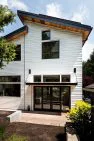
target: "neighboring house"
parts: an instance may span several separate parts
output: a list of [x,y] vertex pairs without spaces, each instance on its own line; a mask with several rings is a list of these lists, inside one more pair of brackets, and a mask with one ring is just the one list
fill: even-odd
[[84,88],[83,87],[83,92],[84,100],[88,102],[93,102],[93,106],[94,104],[94,83],[92,84],[91,84],[87,86]]
[[77,100],[82,100],[82,47],[86,41],[93,27],[87,25],[81,24],[81,23],[63,19],[58,18],[44,15],[40,14],[35,14],[27,12],[22,11],[18,11],[18,15],[20,19],[24,25],[23,27],[5,36],[6,39],[13,42],[17,45],[17,52],[16,59],[1,70],[0,71],[0,95],[8,97],[15,97],[13,98],[19,97],[20,102],[19,109],[28,109],[30,106],[30,110],[40,110],[59,111],[71,108]]

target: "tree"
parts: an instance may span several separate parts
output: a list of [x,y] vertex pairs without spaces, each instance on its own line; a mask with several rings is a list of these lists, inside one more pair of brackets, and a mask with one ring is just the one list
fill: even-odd
[[83,62],[83,85],[84,87],[92,83],[94,83],[94,50],[90,56],[90,60],[89,58],[86,62]]
[[[3,68],[6,64],[7,63],[8,65],[9,62],[14,60],[16,55],[15,50],[16,46],[12,43],[8,42],[7,40],[2,37],[0,37],[0,68]],[[3,31],[4,31],[4,27],[8,25],[10,23],[14,22],[14,20],[15,14],[6,6],[4,6],[0,5],[0,32]]]

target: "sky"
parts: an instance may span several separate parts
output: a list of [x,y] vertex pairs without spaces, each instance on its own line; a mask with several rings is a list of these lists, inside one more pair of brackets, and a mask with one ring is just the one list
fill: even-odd
[[[91,26],[94,27],[94,14],[93,16],[94,10],[94,0],[0,0],[0,4],[5,5],[3,6],[7,5],[10,9],[16,13],[17,13],[17,10],[21,10],[30,12],[38,14],[44,14],[57,17],[71,20],[81,22],[82,24],[86,24]],[[94,49],[94,32],[93,29],[88,39],[82,49],[82,57],[83,61],[87,61],[85,60],[89,59],[90,55]],[[0,37],[1,36],[5,35],[23,26],[21,22],[17,16],[16,17],[16,22],[11,25],[11,24],[4,28],[4,32],[2,33],[0,33]]]

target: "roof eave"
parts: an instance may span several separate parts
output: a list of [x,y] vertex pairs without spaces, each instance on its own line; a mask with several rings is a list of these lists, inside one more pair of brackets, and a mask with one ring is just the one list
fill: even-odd
[[93,29],[93,27],[90,28],[92,29],[90,29],[88,34],[85,40],[83,40],[83,42],[82,46],[84,46],[85,42],[87,41],[90,34]]
[[[30,13],[32,14],[28,13],[30,12],[19,11],[18,9],[17,13],[19,17],[23,24],[24,24],[24,20],[30,20],[32,22],[42,24],[46,26],[53,27],[59,29],[67,30],[73,32],[82,33],[83,38],[82,45],[83,46],[87,40],[92,30],[92,27],[90,26],[79,23],[78,22],[70,21],[71,22],[75,24],[77,24],[80,26],[76,27],[78,26],[68,25],[63,24],[65,25],[62,24],[61,26],[57,21],[57,23],[55,22],[49,21],[51,20],[47,21],[44,17],[44,21],[42,18],[38,18],[40,17],[40,13],[39,15],[37,14]],[[44,16],[45,18],[45,15]]]
[[28,33],[28,27],[26,26],[24,26],[8,34],[3,37],[4,38],[10,41],[11,40],[18,38],[20,36],[24,35]]

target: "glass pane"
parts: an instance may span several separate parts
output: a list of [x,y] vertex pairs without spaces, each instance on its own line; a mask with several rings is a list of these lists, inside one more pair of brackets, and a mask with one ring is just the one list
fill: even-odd
[[41,75],[35,75],[34,78],[34,82],[41,82]]
[[50,88],[48,87],[43,87],[43,109],[50,109],[50,99],[51,97],[50,92]]
[[42,34],[42,40],[49,40],[50,38],[50,31],[43,31]]
[[70,82],[70,75],[62,75],[62,82]]
[[0,76],[0,82],[20,82],[20,76]]
[[43,42],[42,45],[42,58],[45,59],[58,58],[59,58],[59,41],[53,41],[49,42]]
[[42,107],[42,91],[41,87],[35,87],[35,108],[37,109],[41,109]]
[[68,108],[69,108],[70,100],[70,89],[69,91],[70,88],[66,86],[67,87],[61,87],[61,100],[62,106],[62,110]]
[[60,82],[60,76],[58,75],[44,75],[43,78],[43,82]]
[[53,110],[60,110],[60,87],[52,87],[52,104]]
[[21,61],[21,45],[17,45],[16,50],[16,56],[14,61]]
[[13,96],[20,97],[20,84],[0,84],[0,96]]

